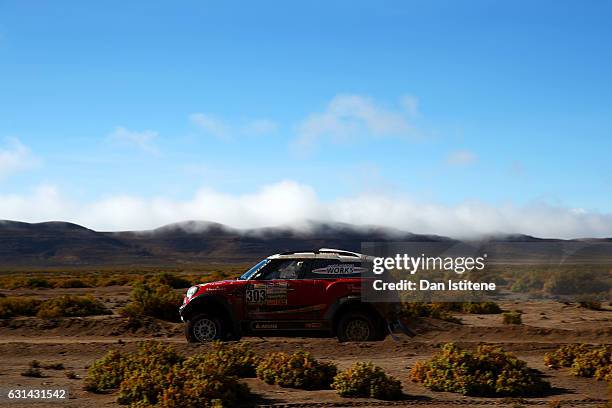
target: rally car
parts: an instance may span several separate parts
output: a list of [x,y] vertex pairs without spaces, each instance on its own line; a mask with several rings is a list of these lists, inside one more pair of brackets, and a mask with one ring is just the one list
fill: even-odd
[[361,285],[365,278],[361,275],[367,270],[368,257],[358,253],[333,249],[322,249],[314,251],[290,252],[273,255],[259,262],[235,280],[227,280],[197,285],[189,288],[179,310],[181,318],[185,323],[185,332],[188,342],[203,342],[212,340],[237,339],[243,336],[299,335],[337,336],[340,341],[372,341],[384,339],[396,317],[394,310],[385,305],[363,302],[361,298]]

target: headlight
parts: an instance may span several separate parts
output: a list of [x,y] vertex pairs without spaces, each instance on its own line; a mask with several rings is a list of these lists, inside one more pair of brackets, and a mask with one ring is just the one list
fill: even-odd
[[190,298],[198,291],[199,287],[200,286],[193,286],[189,288],[186,294],[186,297],[189,298]]

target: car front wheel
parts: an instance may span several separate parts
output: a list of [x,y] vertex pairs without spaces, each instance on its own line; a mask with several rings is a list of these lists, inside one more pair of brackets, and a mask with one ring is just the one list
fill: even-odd
[[190,342],[199,342],[201,343],[216,340],[222,340],[225,336],[225,330],[221,320],[213,316],[201,314],[194,317],[187,322],[185,329],[186,338]]

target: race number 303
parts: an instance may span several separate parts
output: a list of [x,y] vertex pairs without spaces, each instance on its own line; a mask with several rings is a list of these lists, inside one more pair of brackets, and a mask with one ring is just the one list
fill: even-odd
[[266,299],[266,289],[262,287],[253,287],[246,290],[246,301],[247,303],[256,304],[261,304],[265,303]]

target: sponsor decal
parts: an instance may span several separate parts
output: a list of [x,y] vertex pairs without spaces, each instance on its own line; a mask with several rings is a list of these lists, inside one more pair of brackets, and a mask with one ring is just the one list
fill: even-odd
[[245,298],[247,304],[256,305],[268,305],[272,306],[277,305],[287,305],[288,283],[286,282],[267,282],[265,283],[254,284],[249,286],[246,291]]
[[277,329],[278,327],[279,326],[275,323],[255,323],[253,328],[256,329]]
[[358,274],[367,271],[367,269],[362,267],[357,267],[352,264],[346,263],[348,264],[337,264],[329,265],[323,268],[318,268],[311,271],[315,274],[326,275],[347,275]]

